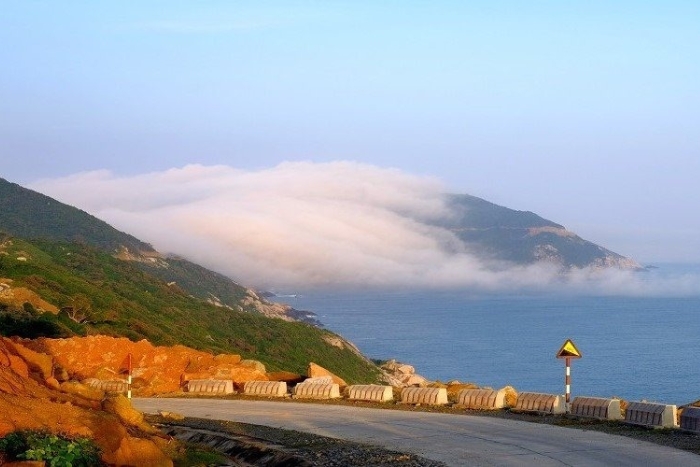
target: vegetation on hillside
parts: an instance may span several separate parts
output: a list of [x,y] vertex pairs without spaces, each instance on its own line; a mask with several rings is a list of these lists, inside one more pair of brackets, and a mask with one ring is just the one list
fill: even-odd
[[[130,235],[115,229],[108,224],[83,211],[55,200],[49,197],[0,178],[0,230],[18,237],[30,239],[47,239],[57,241],[75,242],[93,246],[106,251],[114,252],[124,247],[135,252],[154,252],[153,248],[148,244]],[[77,185],[76,190],[81,189]]]
[[325,340],[338,335],[303,323],[284,321],[241,310],[215,306],[191,295],[176,284],[169,285],[130,262],[122,261],[105,252],[85,245],[38,240],[30,241],[0,236],[0,278],[12,279],[14,286],[27,287],[62,310],[57,317],[40,314],[24,304],[0,308],[0,334],[9,335],[25,328],[27,337],[36,337],[44,329],[47,336],[98,334],[127,337],[135,341],[145,338],[157,345],[181,345],[217,353],[234,353],[263,362],[269,370],[283,370],[305,373],[307,364],[312,361],[334,372],[349,382],[365,382],[377,380],[377,367],[348,348],[338,348]]
[[[94,247],[109,254],[119,254],[124,258],[132,258],[134,265],[167,283],[174,282],[189,294],[204,300],[215,298],[223,304],[231,307],[246,306],[241,303],[248,290],[225,276],[188,261],[184,258],[162,257],[150,245],[114,228],[105,222],[79,209],[59,202],[49,197],[0,178],[0,231],[15,237],[33,240],[43,240],[78,243]],[[248,311],[256,311],[253,306],[247,305]]]

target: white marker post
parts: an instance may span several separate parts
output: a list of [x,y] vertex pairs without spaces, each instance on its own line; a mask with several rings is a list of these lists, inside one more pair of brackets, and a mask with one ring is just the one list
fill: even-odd
[[122,374],[127,373],[127,396],[130,400],[132,396],[131,386],[132,382],[132,355],[130,352],[122,363],[119,369],[119,373]]
[[127,398],[130,399],[132,398],[132,392],[131,388],[132,382],[132,356],[130,352],[128,355],[128,367],[127,388]]

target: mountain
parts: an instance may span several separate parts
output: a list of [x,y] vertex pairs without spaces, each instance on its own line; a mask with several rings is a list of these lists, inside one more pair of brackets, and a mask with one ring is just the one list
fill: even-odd
[[182,345],[218,353],[234,353],[263,362],[270,371],[282,370],[305,374],[308,362],[315,362],[350,382],[376,381],[380,370],[339,335],[293,318],[308,318],[307,314],[268,301],[224,276],[182,259],[164,257],[148,245],[84,212],[27,189],[0,179],[0,335],[63,337],[98,334],[127,337],[134,341],[146,339],[157,345]]
[[[148,340],[158,345],[182,344],[198,349],[224,353],[234,352],[263,362],[271,368],[303,373],[310,360],[324,366],[348,381],[375,381],[379,371],[349,343],[335,334],[294,319],[311,317],[285,306],[272,303],[226,277],[181,258],[163,256],[147,244],[82,211],[0,178],[0,334],[19,334],[26,337],[101,334]],[[636,267],[636,263],[579,237],[562,226],[530,212],[515,211],[469,195],[453,195],[448,200],[452,215],[436,224],[453,232],[468,249],[488,261],[527,264],[543,261],[555,263],[563,268],[582,267]]]
[[125,248],[131,251],[146,255],[153,255],[157,254],[150,244],[145,243],[130,235],[115,229],[106,223],[83,211],[55,200],[49,197],[0,178],[0,230],[10,234],[30,239],[38,238],[59,241],[83,243],[108,251],[116,252]]
[[562,226],[528,211],[519,211],[500,206],[470,195],[451,195],[447,200],[450,213],[449,219],[438,221],[436,225],[449,229],[460,239],[468,250],[487,262],[505,262],[525,265],[541,262],[553,263],[564,269],[591,267],[615,267],[625,269],[641,269],[640,265],[632,260],[586,240],[567,230]]
[[133,341],[145,339],[157,345],[170,346],[180,344],[196,349],[220,353],[233,353],[263,362],[270,371],[291,371],[304,375],[309,362],[314,362],[332,371],[348,381],[375,381],[379,372],[375,366],[360,354],[354,346],[332,332],[301,322],[292,322],[248,312],[239,307],[225,307],[194,297],[175,284],[166,282],[143,270],[131,261],[123,261],[110,254],[86,245],[45,240],[27,240],[0,234],[0,335],[17,335],[29,338],[82,336],[96,334],[127,337]]
[[233,307],[291,321],[299,320],[319,325],[314,314],[269,302],[252,290],[234,282],[229,278],[181,258],[163,256],[150,245],[114,228],[105,222],[81,210],[57,201],[49,197],[0,178],[0,231],[23,239],[36,239],[83,244],[112,254],[120,259],[133,262],[136,266],[168,283],[174,283],[191,295],[224,307]]

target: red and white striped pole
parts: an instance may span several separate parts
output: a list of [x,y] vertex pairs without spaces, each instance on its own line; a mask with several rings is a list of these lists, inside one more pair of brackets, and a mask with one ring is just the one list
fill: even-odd
[[565,400],[567,405],[567,409],[570,403],[571,385],[571,358],[566,356],[565,361],[566,372],[565,375]]
[[556,355],[557,358],[565,360],[565,400],[567,413],[569,411],[571,399],[571,360],[574,359],[581,358],[582,355],[571,339],[567,339],[559,350]]
[[132,356],[130,352],[127,357],[128,361],[127,367],[128,371],[127,382],[127,398],[130,399],[132,398],[132,392],[131,388],[132,382]]

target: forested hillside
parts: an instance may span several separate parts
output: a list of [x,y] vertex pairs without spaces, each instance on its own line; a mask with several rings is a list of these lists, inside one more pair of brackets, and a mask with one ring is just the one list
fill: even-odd
[[[348,381],[371,381],[377,379],[378,369],[336,335],[308,324],[267,317],[240,309],[216,306],[191,295],[175,284],[170,285],[129,262],[122,261],[95,248],[84,245],[41,240],[29,241],[5,235],[0,242],[0,282],[4,291],[0,296],[0,334],[9,335],[66,337],[72,335],[100,334],[127,337],[132,340],[146,339],[159,346],[180,344],[217,353],[236,353],[265,363],[269,370],[283,370],[304,373],[310,361],[330,369]],[[13,300],[12,290],[28,289],[61,310],[57,316],[39,309],[29,301]]]

